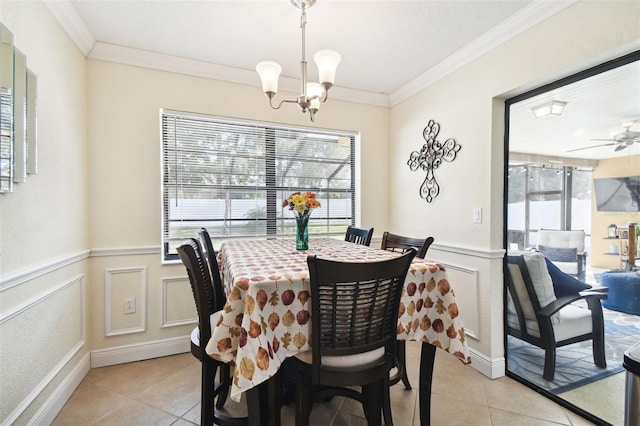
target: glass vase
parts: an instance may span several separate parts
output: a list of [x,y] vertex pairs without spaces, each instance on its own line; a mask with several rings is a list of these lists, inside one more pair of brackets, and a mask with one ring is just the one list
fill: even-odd
[[309,215],[305,215],[301,216],[296,216],[296,250],[306,250],[309,248],[308,233],[308,225]]

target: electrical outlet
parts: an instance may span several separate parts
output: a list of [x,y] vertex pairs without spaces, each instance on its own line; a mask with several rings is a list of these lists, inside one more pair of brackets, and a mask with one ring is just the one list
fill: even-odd
[[127,314],[135,313],[136,311],[136,303],[135,298],[125,298],[124,301],[124,313]]

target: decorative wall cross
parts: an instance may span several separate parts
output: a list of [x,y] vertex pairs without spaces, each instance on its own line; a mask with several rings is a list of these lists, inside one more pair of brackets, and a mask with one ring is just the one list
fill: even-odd
[[433,120],[429,120],[428,124],[423,131],[423,137],[426,142],[420,151],[413,151],[407,163],[413,172],[419,168],[427,172],[426,177],[419,190],[420,196],[430,203],[433,199],[439,195],[440,187],[435,178],[435,171],[443,161],[451,162],[456,158],[457,152],[462,148],[453,138],[449,138],[443,143],[436,140],[441,126]]

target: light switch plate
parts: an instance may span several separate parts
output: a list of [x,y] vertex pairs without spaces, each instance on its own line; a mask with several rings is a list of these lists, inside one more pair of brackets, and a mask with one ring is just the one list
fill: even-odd
[[478,224],[482,223],[482,208],[473,208],[473,223]]

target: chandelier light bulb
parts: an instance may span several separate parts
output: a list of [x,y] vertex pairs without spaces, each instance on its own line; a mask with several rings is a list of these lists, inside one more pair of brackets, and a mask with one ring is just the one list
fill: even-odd
[[333,50],[325,49],[317,52],[314,56],[314,60],[318,68],[319,80],[322,84],[330,84],[329,88],[335,83],[335,75],[337,67],[341,60],[341,57],[339,53]]
[[319,98],[323,97],[324,89],[321,84],[314,82],[310,83],[307,83],[307,95],[309,99]]
[[307,94],[310,104],[310,109],[315,111],[319,110],[320,104],[320,100],[322,97],[324,92],[324,88],[318,83],[313,82],[307,84]]
[[262,85],[263,91],[266,94],[272,93],[273,94],[277,93],[278,87],[278,82],[279,76],[282,70],[281,66],[277,63],[272,61],[264,61],[256,64],[256,70],[260,77]]
[[300,84],[301,90],[299,96],[295,99],[284,99],[275,105],[273,99],[278,89],[278,79],[282,69],[280,65],[271,61],[265,61],[257,64],[256,69],[260,77],[264,94],[268,97],[270,108],[279,109],[285,103],[292,103],[297,105],[303,113],[309,112],[311,121],[314,121],[315,114],[319,109],[320,104],[326,102],[328,98],[328,90],[334,85],[336,69],[341,60],[340,54],[333,50],[325,49],[316,53],[314,57],[318,70],[320,83],[307,83],[307,69],[305,40],[306,18],[306,9],[312,6],[317,0],[291,0],[292,4],[302,10],[300,22],[302,48],[300,64],[301,73]]

